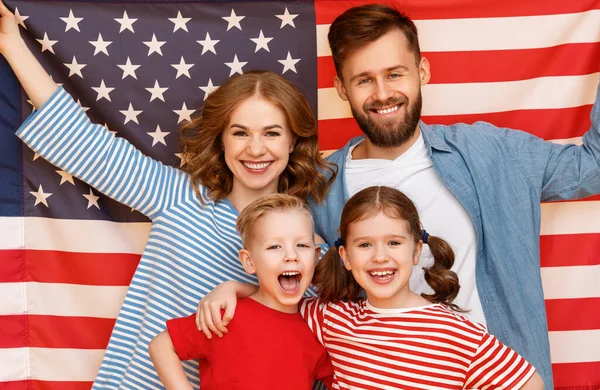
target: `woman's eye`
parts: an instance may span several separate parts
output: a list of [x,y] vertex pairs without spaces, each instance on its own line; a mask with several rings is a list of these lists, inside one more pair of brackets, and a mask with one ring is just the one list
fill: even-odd
[[280,132],[270,131],[266,133],[266,136],[269,137],[276,137],[280,136]]
[[242,131],[235,131],[233,134],[233,136],[239,137],[246,136],[247,134],[246,132]]

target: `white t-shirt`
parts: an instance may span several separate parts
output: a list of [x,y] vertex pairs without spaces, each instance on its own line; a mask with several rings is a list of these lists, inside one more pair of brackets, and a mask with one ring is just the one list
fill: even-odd
[[[436,173],[422,136],[419,136],[418,140],[405,152],[393,161],[380,159],[370,159],[352,160],[352,152],[355,146],[351,148],[346,158],[345,178],[350,197],[362,189],[372,186],[387,186],[395,188],[406,194],[416,204],[423,226],[429,234],[443,238],[450,244],[455,254],[455,260],[452,270],[458,274],[461,287],[458,296],[454,301],[459,307],[470,311],[464,314],[470,320],[486,325],[475,279],[476,249],[476,233],[469,215],[452,193],[446,188]],[[411,290],[418,294],[433,292],[424,280],[422,268],[433,265],[433,258],[427,245],[424,245],[419,265],[415,266],[409,282]]]

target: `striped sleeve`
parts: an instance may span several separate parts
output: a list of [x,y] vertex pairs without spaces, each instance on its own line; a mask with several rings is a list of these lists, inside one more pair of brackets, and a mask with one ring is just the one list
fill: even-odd
[[146,156],[123,138],[119,138],[100,125],[91,123],[81,106],[61,87],[54,94],[39,110],[30,115],[17,131],[17,135],[33,150],[52,164],[68,172],[108,196],[153,218],[173,205],[194,196],[188,175],[177,169],[165,165]]
[[323,337],[324,321],[324,317],[327,305],[318,298],[303,298],[299,305],[299,310],[302,317],[321,344],[324,344]]
[[465,388],[475,388],[483,390],[490,389],[520,389],[535,372],[535,368],[516,352],[503,344],[492,335],[485,333],[482,338],[479,346],[467,373],[465,381]]

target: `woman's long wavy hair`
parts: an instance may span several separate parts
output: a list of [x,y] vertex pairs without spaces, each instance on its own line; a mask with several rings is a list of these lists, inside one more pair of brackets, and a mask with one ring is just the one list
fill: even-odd
[[222,134],[230,119],[230,115],[237,105],[253,96],[259,96],[282,109],[285,114],[289,127],[294,135],[295,143],[286,168],[279,177],[278,192],[296,196],[304,200],[311,196],[318,202],[322,201],[329,186],[335,177],[336,171],[333,164],[325,161],[319,153],[317,139],[317,123],[306,99],[291,83],[281,76],[269,71],[251,71],[241,75],[234,76],[207,97],[199,114],[188,124],[183,127],[182,136],[182,146],[186,164],[182,169],[191,175],[193,185],[200,199],[199,185],[206,187],[211,198],[215,200],[223,199],[231,192],[233,185],[233,175],[226,164],[222,147]]
[[[413,202],[403,193],[393,188],[382,186],[377,186],[364,189],[357,193],[348,200],[342,212],[339,231],[342,244],[346,243],[350,226],[354,223],[374,216],[379,213],[383,213],[390,218],[401,219],[408,222],[411,235],[415,243],[420,242],[422,228],[418,212]],[[457,311],[462,311],[459,307],[452,303],[459,291],[460,287],[457,274],[450,270],[454,262],[454,254],[448,243],[440,237],[428,235],[428,244],[434,259],[434,264],[428,268],[423,268],[426,282],[434,289],[434,294],[421,294],[424,298],[433,303],[442,303]],[[362,288],[356,281],[351,273],[343,265],[337,248],[332,247],[324,256],[317,266],[313,279],[313,283],[317,288],[322,299],[327,302],[334,301],[357,301]]]

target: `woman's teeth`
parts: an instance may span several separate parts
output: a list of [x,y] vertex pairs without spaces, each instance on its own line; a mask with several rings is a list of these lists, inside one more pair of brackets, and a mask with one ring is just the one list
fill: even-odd
[[249,168],[252,169],[258,170],[263,169],[270,165],[272,163],[270,162],[257,163],[243,162],[244,165]]

